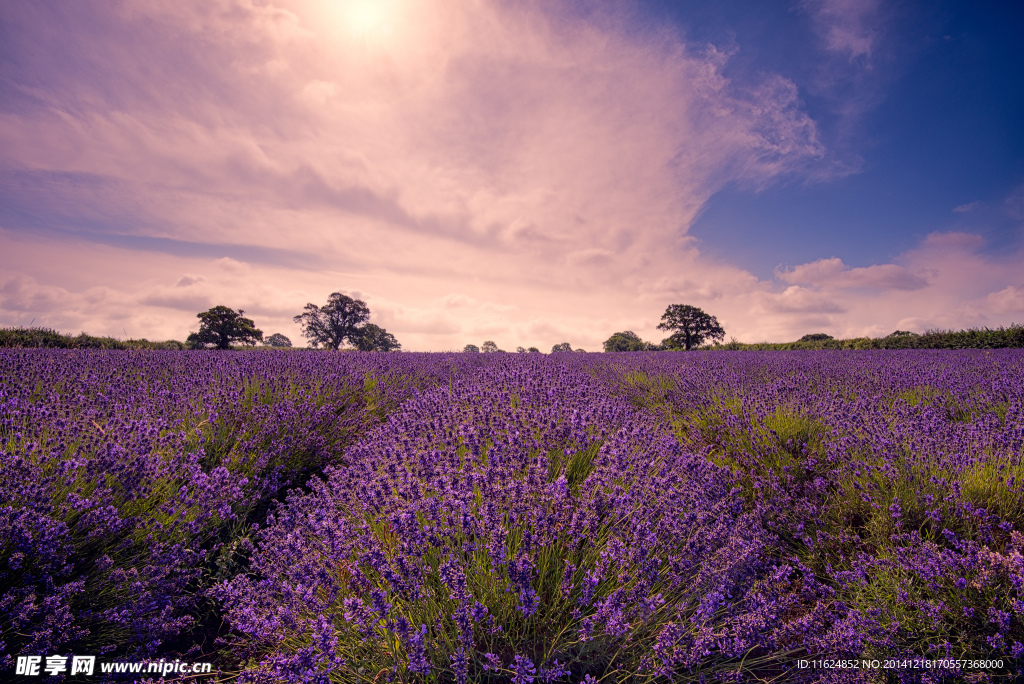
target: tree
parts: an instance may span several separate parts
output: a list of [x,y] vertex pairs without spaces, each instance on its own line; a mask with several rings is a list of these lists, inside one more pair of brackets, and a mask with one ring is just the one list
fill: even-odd
[[541,351],[536,347],[531,346],[525,350],[529,353],[538,353]]
[[265,341],[266,346],[282,348],[289,348],[293,346],[289,338],[280,333],[275,333],[269,336]]
[[565,342],[553,345],[551,353],[568,352],[573,351],[569,342]]
[[488,340],[484,341],[480,349],[484,353],[492,353],[500,351],[498,347],[494,341]]
[[393,335],[389,333],[384,329],[372,323],[367,323],[359,329],[359,334],[358,338],[355,342],[355,346],[361,351],[378,351],[383,352],[398,351],[401,349],[401,345]]
[[262,331],[255,328],[254,322],[250,319],[243,317],[244,311],[240,309],[236,311],[223,305],[219,305],[197,315],[201,322],[199,332],[188,335],[187,342],[192,349],[207,348],[211,346],[217,349],[225,350],[230,348],[232,342],[239,342],[243,344],[252,345],[262,340]]
[[365,302],[336,292],[330,295],[327,303],[323,308],[308,302],[303,313],[294,317],[294,321],[302,325],[303,334],[314,347],[321,345],[336,351],[346,340],[356,346],[362,334],[360,325],[369,318],[369,310]]
[[612,352],[645,351],[658,349],[657,345],[644,341],[632,331],[626,331],[613,334],[609,339],[604,342],[604,352]]
[[463,352],[472,353],[479,353],[480,349],[476,345],[468,344],[464,347]]
[[806,334],[797,341],[801,342],[822,341],[835,339],[833,337],[827,334],[823,333],[816,333],[812,334]]
[[668,307],[662,317],[662,322],[658,325],[658,329],[675,331],[670,337],[665,340],[666,346],[688,350],[700,345],[706,340],[720,340],[724,338],[725,332],[718,322],[716,317],[710,315],[698,308],[690,305],[673,304]]

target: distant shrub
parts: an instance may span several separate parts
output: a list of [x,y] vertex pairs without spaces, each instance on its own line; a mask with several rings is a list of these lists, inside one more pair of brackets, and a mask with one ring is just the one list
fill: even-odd
[[292,343],[288,337],[280,333],[274,333],[265,340],[265,345],[271,347],[287,348],[292,347]]
[[889,350],[912,349],[987,349],[1024,347],[1024,325],[1014,324],[1007,327],[958,330],[929,330],[922,334],[898,330],[882,338],[863,337],[848,339],[835,339],[822,333],[806,335],[794,342],[776,343],[765,342],[751,343],[740,343],[734,339],[725,345],[706,345],[699,348],[703,350],[781,351],[794,350],[859,350],[882,349]]
[[124,343],[126,349],[145,350],[159,350],[176,351],[188,349],[188,347],[185,343],[176,340],[156,341],[150,341],[143,338],[136,340],[128,340]]
[[643,340],[633,331],[624,331],[615,333],[607,340],[603,344],[603,351],[608,352],[651,351],[658,350],[659,346]]
[[96,337],[81,333],[77,336],[63,334],[49,328],[33,328],[20,327],[0,329],[0,347],[12,348],[63,348],[86,349],[127,349],[126,344],[112,337]]

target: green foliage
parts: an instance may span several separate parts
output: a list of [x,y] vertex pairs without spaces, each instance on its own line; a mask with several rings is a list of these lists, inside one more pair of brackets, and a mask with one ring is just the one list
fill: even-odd
[[369,318],[370,312],[365,302],[336,292],[330,295],[327,303],[323,308],[308,302],[303,313],[294,317],[294,321],[301,324],[303,333],[313,347],[322,346],[336,351],[346,340],[357,347],[363,334],[360,325]]
[[467,344],[462,351],[469,353],[480,353],[480,348],[475,345],[471,344]]
[[280,333],[274,333],[265,340],[265,345],[270,347],[287,348],[293,347],[289,338]]
[[567,342],[557,344],[553,345],[551,353],[568,352],[573,351],[571,345]]
[[645,342],[635,333],[631,331],[626,331],[613,334],[603,345],[605,352],[651,351],[659,349],[659,347],[649,342]]
[[688,351],[702,344],[707,340],[720,340],[724,338],[725,332],[715,317],[708,314],[696,307],[689,305],[672,304],[668,307],[662,317],[662,322],[658,325],[658,329],[674,331],[672,335],[663,342],[664,347],[671,349],[683,349]]
[[143,338],[138,340],[128,340],[124,343],[128,349],[151,350],[166,350],[170,351],[177,350],[184,350],[188,348],[186,344],[177,340],[155,341],[152,342]]
[[401,345],[393,335],[377,325],[371,323],[367,323],[359,328],[358,336],[355,341],[355,347],[361,351],[375,351],[384,352],[397,351],[401,350]]
[[95,337],[82,333],[77,336],[63,334],[49,328],[28,328],[20,327],[0,329],[0,347],[43,348],[76,348],[99,349],[123,349],[127,348],[124,343],[109,337]]
[[236,311],[221,304],[197,315],[201,322],[199,332],[188,335],[187,342],[192,349],[215,348],[221,350],[228,350],[233,342],[239,342],[246,345],[253,345],[257,342],[262,341],[262,331],[255,328],[254,322],[250,319],[243,317],[244,309]]
[[805,336],[796,342],[774,343],[765,342],[753,343],[741,343],[734,340],[726,345],[701,347],[705,349],[763,351],[816,350],[922,349],[974,349],[1019,348],[1024,347],[1024,325],[1013,324],[1008,327],[955,330],[931,330],[921,334],[897,331],[883,338],[819,339],[806,339],[813,336]]
[[833,337],[827,334],[823,333],[815,333],[811,334],[807,334],[800,338],[799,342],[808,342],[830,340],[834,339]]
[[48,328],[39,328],[13,327],[0,329],[0,348],[38,348],[144,350],[178,350],[185,349],[186,345],[180,341],[170,340],[157,342],[144,339],[131,339],[123,341],[110,337],[98,337],[89,335],[83,332],[76,336],[61,333]]

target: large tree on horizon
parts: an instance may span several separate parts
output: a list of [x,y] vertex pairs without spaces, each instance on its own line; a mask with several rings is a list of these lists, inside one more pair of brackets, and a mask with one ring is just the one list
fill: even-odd
[[232,342],[240,342],[244,344],[251,345],[262,340],[262,331],[255,328],[254,322],[250,319],[243,317],[244,311],[240,309],[236,311],[223,305],[219,305],[197,315],[201,322],[199,332],[188,335],[187,342],[192,349],[200,349],[212,346],[220,350],[226,350],[230,348]]
[[330,295],[326,306],[320,307],[312,303],[307,303],[303,313],[294,317],[294,321],[301,324],[303,334],[313,347],[321,345],[336,351],[346,340],[357,347],[362,337],[360,325],[368,319],[370,312],[364,301],[336,292]]
[[673,330],[673,334],[665,340],[666,347],[683,348],[687,351],[709,339],[720,340],[724,338],[725,332],[715,317],[708,314],[699,308],[689,305],[674,304],[668,306],[662,317],[662,321],[657,327],[663,330]]

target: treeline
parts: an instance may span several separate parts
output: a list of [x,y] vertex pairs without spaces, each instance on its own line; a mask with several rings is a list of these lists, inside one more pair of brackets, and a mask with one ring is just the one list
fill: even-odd
[[150,341],[146,339],[131,339],[122,341],[111,337],[101,337],[89,335],[83,332],[76,336],[61,333],[49,328],[33,327],[17,327],[15,328],[0,328],[0,347],[84,349],[114,349],[121,350],[140,349],[163,350],[180,350],[188,348],[184,343],[176,340],[158,341]]
[[699,348],[707,350],[829,350],[912,349],[945,349],[949,350],[970,349],[1024,348],[1024,325],[1013,324],[1008,327],[988,328],[973,328],[962,330],[930,330],[921,334],[904,331],[897,331],[883,338],[868,338],[836,339],[822,333],[807,335],[795,342],[779,343],[764,342],[748,344],[733,340],[725,344],[706,345]]
[[[765,342],[743,343],[733,340],[724,344],[717,343],[695,347],[699,350],[761,351],[766,350],[859,350],[884,349],[975,349],[1024,348],[1024,325],[1013,324],[1008,327],[988,328],[973,328],[962,330],[930,330],[922,334],[899,330],[883,338],[866,338],[836,339],[824,333],[809,334],[794,342],[776,343]],[[0,328],[0,348],[43,348],[137,350],[181,350],[191,348],[187,343],[175,340],[155,341],[144,339],[120,340],[112,337],[94,336],[82,333],[76,336],[41,327]],[[605,351],[653,351],[681,349],[667,345],[655,345],[644,341],[629,331],[612,336],[605,344]],[[485,342],[483,349],[467,344],[465,351],[500,351],[493,342]],[[271,336],[265,343],[267,348],[282,348],[290,346],[290,342],[273,340]],[[553,347],[552,352],[574,351],[567,342]],[[538,352],[534,346],[528,349],[518,348],[517,352]]]

